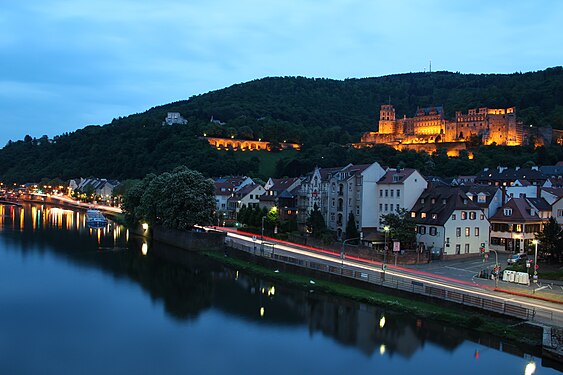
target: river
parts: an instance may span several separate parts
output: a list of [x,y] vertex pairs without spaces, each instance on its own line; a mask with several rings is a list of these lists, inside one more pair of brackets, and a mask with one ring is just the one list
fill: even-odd
[[25,204],[21,206],[0,205],[0,374],[351,374],[355,373],[404,374],[524,374],[531,361],[536,365],[535,374],[560,374],[533,351],[496,337],[446,326],[441,323],[307,290],[298,290],[269,282],[222,266],[201,255],[157,244],[148,244],[112,222],[103,229],[91,229],[85,226],[85,213],[46,206]]

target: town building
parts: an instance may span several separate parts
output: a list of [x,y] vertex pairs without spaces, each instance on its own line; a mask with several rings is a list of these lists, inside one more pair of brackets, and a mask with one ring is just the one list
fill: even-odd
[[228,199],[234,195],[235,191],[249,184],[255,183],[250,177],[242,176],[233,176],[229,177],[219,177],[214,179],[215,192],[216,212],[226,213],[228,206]]
[[233,195],[227,201],[227,211],[229,219],[236,219],[238,213],[243,205],[247,207],[254,207],[259,205],[259,197],[266,193],[264,187],[258,184],[252,183],[241,187],[235,191]]
[[501,250],[516,253],[528,252],[533,246],[531,241],[535,239],[536,233],[542,232],[544,224],[548,220],[539,216],[539,211],[531,204],[527,198],[512,198],[501,207],[494,216],[490,218],[491,225],[490,244],[490,248],[496,250]]
[[479,253],[482,246],[488,242],[489,234],[489,223],[482,209],[465,195],[461,188],[440,186],[426,189],[421,195],[412,209],[410,215],[417,225],[417,247],[419,251],[430,251],[433,255],[441,257],[453,257]]
[[398,168],[394,169],[390,168],[386,172],[382,178],[377,183],[377,190],[376,194],[378,203],[377,208],[377,217],[378,227],[381,227],[381,216],[392,213],[396,213],[403,209],[410,211],[423,191],[429,186],[424,177],[415,169],[409,168]]
[[500,188],[496,186],[484,185],[476,185],[461,186],[462,191],[464,191],[467,197],[473,201],[478,206],[482,209],[488,219],[493,216],[502,205],[502,192]]
[[74,179],[70,180],[68,189],[70,193],[74,191],[79,191],[83,193],[92,194],[102,197],[102,200],[109,201],[113,195],[114,188],[118,186],[120,182],[116,180],[112,180],[96,178],[81,178],[79,179]]
[[283,221],[292,219],[297,217],[299,211],[297,207],[298,194],[301,186],[302,178],[288,178],[274,179],[270,178],[266,183],[264,187],[266,191],[263,195],[259,197],[259,206],[268,210],[270,210],[274,207],[276,207],[278,213],[279,219]]
[[385,175],[385,170],[376,162],[372,164],[356,165],[350,164],[331,174],[328,180],[328,206],[327,215],[325,219],[328,229],[336,232],[337,238],[342,238],[348,224],[348,220],[351,213],[354,217],[356,227],[360,233],[365,228],[377,228],[379,225],[377,210],[377,182]]

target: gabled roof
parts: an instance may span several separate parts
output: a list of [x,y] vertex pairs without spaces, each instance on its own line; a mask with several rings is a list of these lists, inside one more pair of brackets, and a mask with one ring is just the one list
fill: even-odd
[[476,181],[504,181],[527,180],[546,180],[547,176],[540,171],[535,169],[527,168],[520,168],[516,169],[510,168],[493,168],[481,171],[476,177]]
[[[452,187],[440,186],[441,187],[426,188],[418,199],[411,212],[416,212],[416,217],[412,219],[418,224],[437,225],[444,225],[455,210],[480,210],[482,209],[469,199],[461,189],[456,187]],[[424,218],[420,217],[423,212],[427,216]]]
[[563,188],[542,188],[541,190],[545,191],[557,197],[563,197]]
[[416,169],[408,168],[403,169],[389,169],[381,178],[378,182],[378,184],[403,184],[406,179],[416,171]]
[[494,186],[477,184],[478,185],[471,185],[459,186],[468,196],[470,194],[477,197],[481,194],[485,196],[485,202],[482,203],[478,202],[478,199],[473,199],[474,203],[481,207],[488,207],[495,195],[499,191],[499,187]]
[[[526,198],[512,198],[496,212],[496,214],[491,217],[489,221],[512,222],[517,222],[519,223],[528,221],[533,222],[537,222],[543,220],[536,215],[533,215],[532,212],[534,212],[533,207],[529,203]],[[505,215],[506,208],[511,210],[510,215]]]
[[551,211],[552,208],[550,204],[543,198],[527,198],[527,201],[534,207],[539,211]]
[[271,179],[273,183],[272,187],[270,187],[269,191],[274,191],[281,192],[288,189],[292,185],[300,179],[296,177],[294,178],[289,178]]
[[543,166],[539,167],[539,170],[546,175],[551,176],[563,176],[563,162],[558,162],[557,165],[551,166]]

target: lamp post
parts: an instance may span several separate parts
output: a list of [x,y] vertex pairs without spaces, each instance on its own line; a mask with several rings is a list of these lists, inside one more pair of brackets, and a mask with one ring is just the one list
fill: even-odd
[[341,248],[341,255],[340,253],[341,261],[341,273],[342,275],[343,263],[344,258],[345,260],[345,256],[344,247],[346,242],[357,240],[362,238],[358,237],[355,237],[357,238],[353,238],[347,239],[342,241]]
[[533,277],[534,281],[537,281],[538,278],[537,273],[537,258],[538,248],[538,244],[540,241],[536,239],[532,240],[532,242],[535,246],[534,263],[534,273]]
[[387,241],[388,231],[389,233],[390,228],[387,224],[385,227],[384,225],[385,238],[384,253],[383,264],[382,266],[384,271],[385,271],[386,265],[386,257],[388,248]]
[[493,251],[495,254],[495,268],[493,269],[498,269],[498,271],[499,271],[495,277],[495,287],[498,287],[498,280],[500,276],[500,266],[498,262],[498,255],[497,251],[493,249],[489,249],[489,251]]

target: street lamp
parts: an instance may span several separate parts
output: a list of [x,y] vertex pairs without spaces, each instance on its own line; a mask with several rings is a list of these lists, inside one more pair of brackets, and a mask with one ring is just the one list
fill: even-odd
[[266,218],[266,216],[263,216],[261,220],[261,252],[263,255],[264,249],[264,243],[263,239],[264,235],[264,221]]
[[533,277],[534,281],[537,281],[538,278],[537,273],[537,260],[538,248],[538,244],[540,241],[536,239],[532,240],[532,242],[535,246],[534,265],[534,273]]
[[388,248],[387,241],[388,231],[389,233],[390,228],[387,224],[383,229],[384,229],[385,235],[384,255],[383,264],[383,270],[385,270],[386,266],[386,257]]
[[347,239],[342,241],[341,248],[341,255],[340,253],[341,259],[341,272],[342,274],[343,264],[343,260],[345,259],[345,255],[344,248],[346,242],[348,242],[356,240],[361,239],[360,237],[355,237],[357,238],[353,238]]

